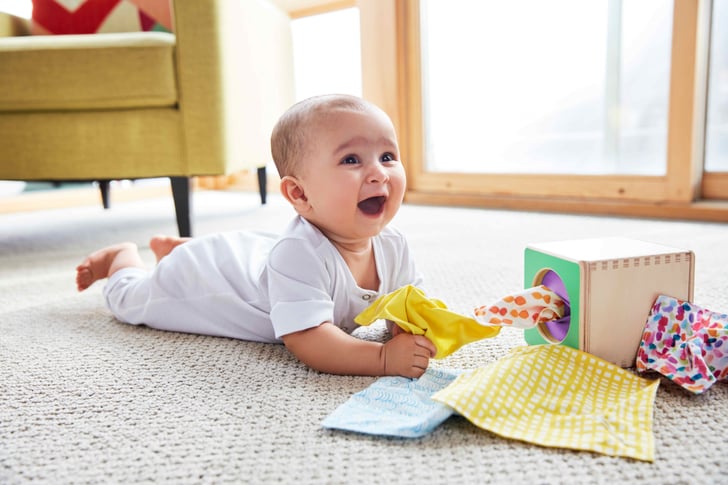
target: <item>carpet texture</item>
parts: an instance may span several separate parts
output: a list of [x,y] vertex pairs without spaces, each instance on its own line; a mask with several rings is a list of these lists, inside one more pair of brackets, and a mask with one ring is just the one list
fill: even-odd
[[[323,429],[319,423],[353,394],[372,384],[375,378],[325,375],[305,368],[281,346],[158,331],[117,323],[104,308],[100,282],[81,295],[75,292],[74,268],[89,251],[125,239],[138,243],[151,266],[154,258],[146,243],[154,233],[174,233],[172,198],[120,204],[107,211],[92,207],[19,214],[0,215],[0,483],[269,483],[581,483],[728,483],[728,383],[718,383],[701,396],[694,396],[663,378],[654,404],[655,463],[649,463],[591,453],[548,448],[502,438],[477,428],[460,417],[451,417],[431,434],[419,439],[393,439]],[[404,205],[394,224],[407,233],[430,295],[465,313],[523,287],[523,251],[527,243],[604,236],[625,236],[692,250],[696,253],[695,303],[715,311],[728,312],[728,225]],[[294,213],[280,197],[273,196],[267,206],[258,206],[257,195],[228,192],[196,192],[193,209],[196,234],[245,228],[279,232]],[[473,369],[493,362],[524,342],[520,330],[506,328],[498,337],[468,345],[432,366]],[[384,339],[383,325],[360,329],[361,338]]]

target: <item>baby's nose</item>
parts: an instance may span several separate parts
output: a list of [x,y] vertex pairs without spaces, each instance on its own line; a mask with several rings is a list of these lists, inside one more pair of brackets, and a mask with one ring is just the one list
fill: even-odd
[[386,182],[389,178],[386,168],[380,163],[375,163],[377,164],[373,164],[368,174],[368,182]]

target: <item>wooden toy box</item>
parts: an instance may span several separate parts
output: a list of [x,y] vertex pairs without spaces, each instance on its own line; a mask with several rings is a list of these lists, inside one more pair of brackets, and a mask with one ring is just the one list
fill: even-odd
[[633,367],[647,317],[657,296],[663,294],[689,301],[693,299],[694,254],[690,251],[632,239],[614,237],[531,244],[525,249],[524,288],[545,284],[570,302],[571,317],[558,328],[546,326],[525,330],[524,337],[528,344],[559,343],[587,352],[623,367]]

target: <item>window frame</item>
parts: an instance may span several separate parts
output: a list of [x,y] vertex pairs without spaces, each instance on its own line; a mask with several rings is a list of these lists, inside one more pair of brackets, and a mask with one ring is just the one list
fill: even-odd
[[420,47],[419,0],[359,0],[362,41],[363,95],[383,107],[392,117],[399,134],[401,150],[408,175],[407,201],[417,203],[609,214],[728,221],[728,201],[710,200],[728,196],[728,173],[704,173],[703,157],[711,0],[678,0],[674,1],[668,119],[666,175],[662,176],[610,175],[486,174],[432,172],[425,169],[424,158]]

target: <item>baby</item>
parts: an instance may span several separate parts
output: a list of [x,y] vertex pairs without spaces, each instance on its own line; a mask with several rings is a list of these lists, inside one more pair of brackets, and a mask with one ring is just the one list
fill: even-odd
[[392,122],[382,110],[361,98],[345,95],[328,95],[310,98],[292,106],[277,123],[271,137],[272,156],[281,177],[280,192],[298,213],[279,238],[243,231],[212,235],[190,240],[158,237],[149,242],[159,262],[152,271],[147,270],[134,243],[124,243],[104,248],[90,255],[77,268],[77,287],[82,292],[97,280],[109,278],[103,292],[109,309],[120,321],[165,330],[211,335],[261,342],[282,343],[303,363],[316,370],[333,374],[422,376],[437,350],[427,338],[399,331],[386,343],[362,340],[349,335],[357,326],[352,319],[377,298],[408,284],[422,284],[404,235],[388,225],[399,209],[405,192],[406,179]]

